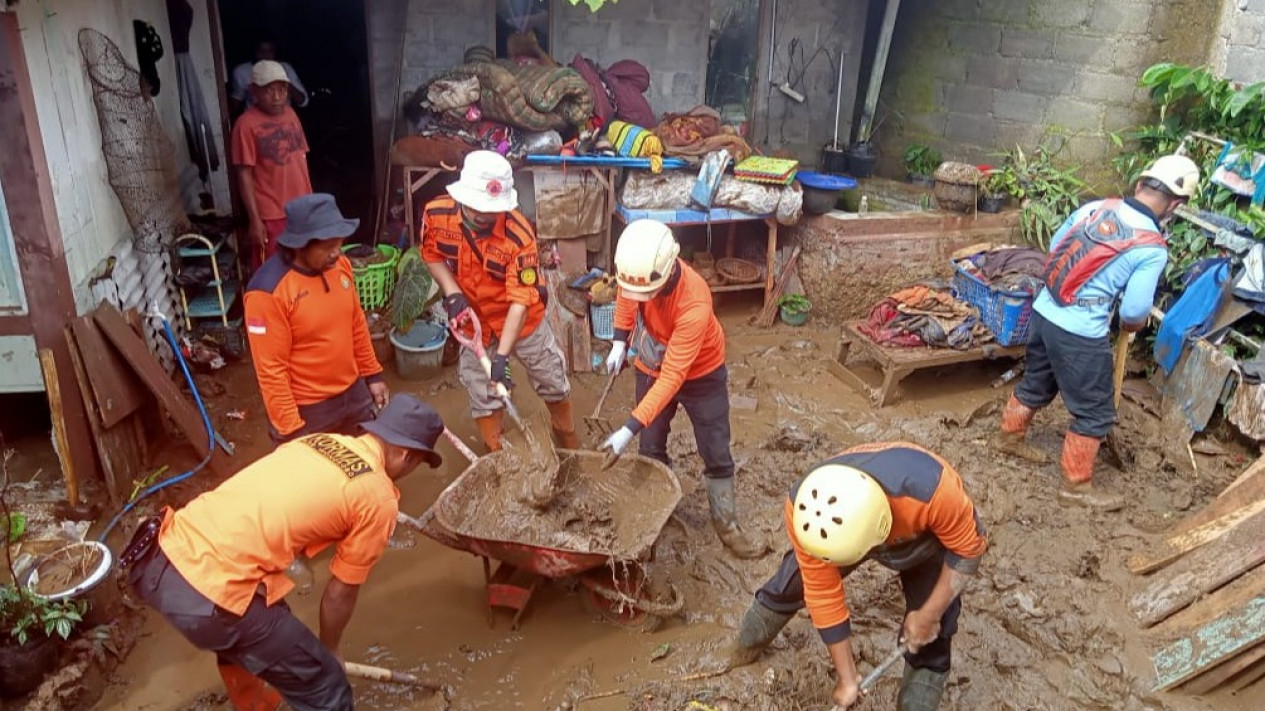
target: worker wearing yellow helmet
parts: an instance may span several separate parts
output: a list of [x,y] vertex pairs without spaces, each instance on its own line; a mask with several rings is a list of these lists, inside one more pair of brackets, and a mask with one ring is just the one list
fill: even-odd
[[730,660],[734,667],[754,662],[790,619],[805,606],[828,649],[838,678],[833,694],[834,703],[845,709],[855,703],[861,694],[851,643],[850,614],[845,601],[843,581],[851,571],[869,559],[899,573],[907,608],[900,635],[906,663],[897,703],[899,711],[934,711],[939,705],[951,663],[951,638],[956,633],[961,604],[958,596],[976,570],[988,544],[974,506],[954,468],[934,453],[909,443],[878,443],[852,448],[814,467],[792,487],[783,512],[791,545],[776,573],[760,588],[744,618]]

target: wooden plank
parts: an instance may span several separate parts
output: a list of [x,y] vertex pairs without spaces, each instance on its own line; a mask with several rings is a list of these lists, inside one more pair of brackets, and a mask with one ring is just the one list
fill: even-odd
[[1217,519],[1227,514],[1265,498],[1265,477],[1258,474],[1244,480],[1228,492],[1214,500],[1198,512],[1179,522],[1173,529],[1173,533],[1182,533]]
[[1227,514],[1215,520],[1186,532],[1169,538],[1162,543],[1156,551],[1132,556],[1128,563],[1129,569],[1136,574],[1147,574],[1170,564],[1185,554],[1221,537],[1254,515],[1265,510],[1265,499],[1261,499],[1238,510]]
[[70,448],[67,432],[65,411],[61,393],[54,353],[50,348],[40,348],[39,359],[44,379],[46,396],[49,404],[55,444],[67,490],[68,499],[72,506],[78,506],[80,503],[77,473],[73,458],[69,456]]
[[1010,358],[1022,357],[1025,351],[1024,345],[1004,347],[991,344],[965,350],[923,347],[913,348],[889,348],[876,343],[860,332],[859,328],[865,321],[850,321],[844,326],[850,333],[855,343],[870,352],[879,362],[917,369],[1005,357]]
[[1200,628],[1193,633],[1176,640],[1155,653],[1152,658],[1156,679],[1154,691],[1166,691],[1259,644],[1265,639],[1265,596],[1259,596],[1244,606],[1233,610]]
[[1256,645],[1236,657],[1202,673],[1184,684],[1183,690],[1195,695],[1203,695],[1215,689],[1265,658],[1265,645],[1258,641]]
[[104,338],[89,315],[72,320],[71,325],[101,424],[106,428],[114,426],[143,405],[148,393],[133,371],[120,357],[114,348],[108,347]]
[[[94,319],[105,336],[135,370],[137,374],[158,400],[159,404],[168,412],[199,457],[207,456],[209,442],[202,418],[194,405],[190,403],[172,381],[142,339],[138,337],[118,310],[111,306],[103,306],[94,313]],[[232,472],[230,461],[220,448],[213,448],[209,465],[216,474],[226,476]]]
[[1218,499],[1224,497],[1245,482],[1248,481],[1265,473],[1265,455],[1263,455],[1250,465],[1229,485],[1218,495]]
[[1230,681],[1229,688],[1231,692],[1236,694],[1259,681],[1263,677],[1265,677],[1265,663],[1262,663],[1248,669]]
[[1265,512],[1258,512],[1235,529],[1175,563],[1152,584],[1131,599],[1130,608],[1143,627],[1150,627],[1191,604],[1204,594],[1213,591],[1265,562]]

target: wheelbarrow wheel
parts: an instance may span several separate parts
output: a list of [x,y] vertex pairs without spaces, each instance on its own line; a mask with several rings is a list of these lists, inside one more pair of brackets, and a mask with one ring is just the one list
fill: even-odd
[[655,595],[657,585],[641,585],[641,576],[637,575],[634,580],[622,579],[613,585],[593,574],[582,578],[583,588],[581,595],[586,610],[602,621],[622,627],[646,633],[653,632],[660,628],[664,620],[679,613],[683,608],[684,603],[682,595],[671,583],[662,583],[667,589],[667,595]]

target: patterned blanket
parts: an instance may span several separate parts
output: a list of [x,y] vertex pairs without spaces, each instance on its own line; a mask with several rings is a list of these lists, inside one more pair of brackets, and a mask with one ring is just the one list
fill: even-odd
[[477,77],[480,88],[479,106],[484,119],[535,132],[585,125],[592,113],[594,104],[589,86],[580,74],[571,68],[536,65],[519,65],[498,59],[492,62],[478,61],[459,65],[432,78],[413,97],[427,97],[431,83]]

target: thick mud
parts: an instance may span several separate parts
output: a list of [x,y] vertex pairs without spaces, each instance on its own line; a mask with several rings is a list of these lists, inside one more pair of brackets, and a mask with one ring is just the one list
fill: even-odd
[[[1247,463],[1238,453],[1197,454],[1198,473],[1182,473],[1160,453],[1163,434],[1153,417],[1128,402],[1121,430],[1136,459],[1130,471],[1118,471],[1100,458],[1097,477],[1103,486],[1129,494],[1126,510],[1108,515],[1059,505],[1057,465],[1039,467],[994,455],[985,446],[1008,390],[987,386],[1009,363],[972,365],[919,373],[905,379],[900,403],[878,411],[827,371],[838,331],[779,326],[765,332],[745,327],[746,308],[726,319],[740,506],[751,529],[775,542],[775,552],[753,562],[728,555],[711,530],[699,460],[684,412],[669,444],[684,496],[652,547],[651,575],[667,578],[685,596],[684,610],[650,635],[599,622],[582,605],[583,588],[568,580],[546,582],[536,590],[519,629],[511,630],[508,612],[487,609],[481,561],[400,527],[393,545],[364,587],[342,650],[348,659],[395,668],[442,681],[451,688],[446,698],[382,684],[354,681],[360,709],[777,709],[828,709],[832,678],[825,649],[804,614],[794,619],[760,662],[728,673],[700,679],[723,665],[725,651],[754,591],[775,568],[787,544],[781,522],[782,499],[793,481],[815,462],[851,444],[902,439],[935,449],[959,468],[989,530],[990,552],[966,593],[944,709],[1080,709],[1245,711],[1265,707],[1261,684],[1234,696],[1223,692],[1203,698],[1152,692],[1151,651],[1197,621],[1188,615],[1142,633],[1130,615],[1125,601],[1146,582],[1127,573],[1126,559],[1153,544],[1153,535],[1215,496]],[[152,614],[136,647],[114,676],[99,709],[227,709],[212,656],[195,650]],[[861,671],[877,663],[893,646],[904,608],[895,574],[871,563],[846,581]],[[263,417],[248,364],[215,377],[225,388],[210,400],[218,423],[249,459],[268,451]],[[454,371],[426,383],[391,382],[397,391],[412,391],[436,405],[454,431],[477,449],[477,437]],[[444,445],[445,464],[440,470],[420,470],[401,482],[403,509],[418,516],[465,467],[456,452]],[[1031,439],[1056,456],[1069,417],[1058,403],[1039,414]],[[856,708],[892,708],[901,671],[899,663]],[[575,377],[575,412],[589,412],[604,382],[599,374]],[[606,407],[611,414],[631,405],[632,378],[617,382]],[[319,594],[289,599],[297,614],[315,628]],[[524,387],[515,397],[525,416],[545,409]],[[633,491],[615,505],[632,509],[651,505]],[[223,412],[246,409],[246,422],[226,421]],[[316,561],[318,591],[326,576],[326,556]]]

